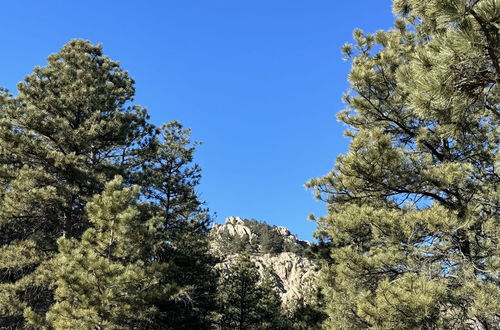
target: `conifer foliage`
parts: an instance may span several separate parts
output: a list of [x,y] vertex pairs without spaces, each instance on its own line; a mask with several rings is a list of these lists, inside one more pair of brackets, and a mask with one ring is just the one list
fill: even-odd
[[354,31],[355,44],[344,46],[343,51],[353,64],[349,79],[351,89],[344,98],[348,108],[337,117],[350,127],[346,135],[352,138],[348,153],[339,157],[332,172],[308,183],[328,205],[328,215],[318,219],[318,236],[327,252],[323,252],[322,282],[324,295],[328,301],[326,326],[334,329],[357,328],[413,329],[418,328],[460,328],[493,329],[500,321],[499,243],[500,231],[498,200],[500,179],[498,171],[500,76],[500,39],[499,35],[500,5],[499,0],[394,0],[394,10],[398,17],[393,30],[368,35],[359,30]]
[[162,273],[161,283],[175,283],[183,289],[181,293],[168,299],[159,299],[156,304],[158,311],[155,316],[164,329],[182,329],[209,328],[216,308],[214,300],[218,274],[214,266],[219,260],[209,252],[208,235],[210,218],[207,210],[199,199],[195,190],[201,178],[201,168],[192,161],[197,144],[190,141],[190,130],[185,128],[176,120],[159,127],[156,133],[142,148],[131,175],[131,182],[141,185],[143,195],[151,204],[161,222],[157,232],[163,241],[170,243],[160,245],[156,251],[157,262],[167,262],[172,264],[171,270]]
[[261,277],[255,263],[251,261],[250,256],[246,254],[241,254],[230,267],[229,271],[221,276],[220,282],[217,295],[217,302],[220,307],[219,319],[217,323],[217,329],[223,330],[228,329],[286,329],[285,324],[284,314],[281,307],[281,300],[276,291],[275,282],[271,277],[272,275],[268,273]]
[[[18,85],[18,95],[14,97],[3,88],[0,92],[0,328],[23,328],[31,324],[59,328],[112,328],[129,327],[148,318],[154,327],[169,328],[161,316],[169,312],[162,309],[162,303],[174,298],[175,290],[198,293],[190,297],[196,306],[205,303],[209,290],[204,287],[216,280],[200,282],[182,276],[194,268],[210,269],[214,261],[207,257],[207,240],[197,239],[192,243],[193,257],[181,266],[171,251],[178,250],[179,240],[208,231],[209,216],[194,192],[200,177],[200,168],[192,162],[195,145],[190,142],[189,133],[176,121],[158,128],[149,123],[146,110],[130,104],[134,95],[134,82],[120,66],[102,53],[102,47],[83,40],[72,40],[57,53],[48,56],[48,66],[38,67]],[[200,308],[189,314],[201,319]],[[216,274],[207,271],[207,277]]]
[[161,274],[169,271],[168,263],[157,263],[154,257],[154,252],[162,243],[157,231],[160,219],[156,217],[145,219],[146,212],[141,212],[141,208],[148,207],[144,204],[137,204],[139,187],[122,188],[122,179],[117,177],[107,185],[102,193],[93,197],[86,207],[92,228],[86,230],[80,240],[63,238],[58,239],[59,254],[54,263],[54,270],[57,278],[55,296],[55,303],[48,312],[47,319],[51,327],[58,329],[114,329],[147,328],[153,318],[155,307],[152,302],[161,299],[167,299],[176,292],[175,285],[160,285]]

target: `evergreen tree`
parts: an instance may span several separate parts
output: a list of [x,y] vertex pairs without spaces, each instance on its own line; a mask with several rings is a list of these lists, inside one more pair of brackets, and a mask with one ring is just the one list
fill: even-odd
[[236,254],[249,254],[254,253],[258,251],[258,242],[255,241],[255,238],[251,243],[249,236],[245,233],[231,233],[227,228],[224,230],[219,232],[219,235],[216,239],[220,241],[220,248],[223,254],[227,255]]
[[199,165],[193,164],[193,155],[198,144],[190,141],[190,130],[184,129],[180,123],[173,121],[161,127],[152,138],[143,147],[137,161],[137,166],[131,176],[131,181],[143,186],[142,195],[156,206],[157,214],[161,219],[161,226],[159,231],[164,243],[160,245],[156,256],[159,261],[167,262],[173,265],[168,273],[163,273],[162,283],[174,283],[183,288],[181,294],[172,299],[164,299],[157,301],[157,321],[163,329],[182,329],[209,328],[216,309],[214,300],[218,277],[218,273],[214,266],[219,261],[209,252],[208,235],[210,218],[207,210],[199,199],[195,190],[201,177]]
[[500,90],[499,41],[500,3],[496,0],[394,0],[394,12],[399,15],[394,29],[372,35],[357,30],[353,33],[357,44],[344,46],[343,50],[353,64],[349,79],[352,88],[345,98],[348,108],[339,114],[339,119],[351,128],[345,133],[352,139],[348,153],[338,157],[334,170],[323,178],[311,180],[307,186],[316,188],[317,196],[328,202],[328,215],[317,220],[319,225],[317,234],[328,251],[323,262],[321,278],[327,303],[328,320],[324,326],[339,329],[383,328],[402,329],[429,328],[463,328],[492,329],[499,324],[500,299],[499,280],[499,212],[498,133]]
[[[160,296],[151,297],[155,312],[153,322],[163,328],[168,326],[160,321],[164,315],[188,315],[181,322],[206,325],[214,308],[213,299],[217,274],[213,269],[216,260],[209,255],[206,235],[210,219],[195,191],[200,178],[200,168],[191,163],[196,144],[191,144],[188,131],[175,121],[158,129],[147,122],[148,116],[144,108],[129,106],[134,94],[134,82],[118,64],[102,54],[102,48],[82,40],[72,40],[57,53],[49,56],[47,67],[38,67],[18,85],[18,96],[14,97],[4,90],[0,90],[0,285],[0,328],[18,328],[26,326],[26,316],[37,322],[44,319],[47,312],[55,302],[54,293],[57,277],[48,270],[53,269],[58,251],[63,255],[80,244],[91,244],[78,241],[87,229],[96,227],[85,212],[85,205],[94,195],[102,192],[104,185],[116,175],[121,175],[126,185],[137,184],[141,186],[139,199],[147,201],[150,218],[159,219],[156,242],[161,242],[150,256],[158,263],[172,266],[157,279],[163,288],[178,287],[184,294],[176,297],[190,297],[193,304],[184,306],[181,299]],[[58,295],[58,306],[62,306],[64,296]],[[89,254],[88,267],[95,257]]]
[[287,316],[289,325],[288,329],[305,330],[322,329],[322,324],[326,318],[326,314],[324,311],[324,306],[318,304],[307,302],[302,301],[304,300],[295,301],[293,305],[289,307],[288,315]]
[[87,41],[73,40],[62,48],[60,52],[49,56],[47,67],[38,67],[18,85],[18,96],[14,98],[4,92],[1,98],[0,142],[2,191],[0,197],[0,306],[0,327],[19,327],[24,323],[23,310],[29,307],[35,312],[45,313],[53,302],[52,291],[48,289],[50,279],[39,276],[45,262],[51,259],[57,251],[57,239],[62,236],[69,238],[79,236],[89,226],[83,210],[89,198],[102,190],[104,182],[123,172],[134,148],[152,129],[146,122],[147,116],[144,110],[136,107],[128,108],[125,104],[132,99],[134,91],[133,82],[117,63],[102,55],[101,47],[92,45]]
[[259,244],[263,253],[276,254],[283,252],[284,246],[284,240],[282,236],[271,227],[267,225],[267,228],[259,233]]
[[241,254],[231,266],[228,271],[222,275],[217,294],[218,302],[220,309],[220,315],[217,324],[217,329],[286,329],[281,308],[281,300],[276,291],[275,284],[270,274],[265,275],[262,280],[255,264],[247,254]]
[[286,316],[290,325],[288,328],[291,329],[303,330],[312,329],[322,329],[322,323],[326,320],[327,316],[325,311],[324,298],[322,294],[321,289],[316,282],[316,278],[310,280],[308,284],[302,287],[302,297],[290,303],[286,309]]
[[277,290],[276,279],[271,269],[265,269],[258,287],[260,291],[260,298],[258,302],[257,308],[260,320],[257,328],[262,329],[276,330],[283,329],[293,329],[291,323],[289,323],[285,316],[281,299]]
[[291,252],[302,256],[306,249],[307,243],[288,239],[278,231],[278,227],[270,225],[263,221],[243,219],[243,225],[249,229],[252,237],[245,233],[234,233],[227,229],[218,231],[217,239],[221,242],[219,245],[222,252],[227,255],[229,254],[248,253],[278,254],[284,252]]
[[162,298],[154,301],[158,311],[155,315],[155,323],[159,325],[159,329],[210,329],[213,325],[217,310],[216,299],[216,293],[219,273],[215,265],[218,261],[209,251],[207,239],[207,235],[196,233],[190,233],[186,231],[181,237],[172,244],[168,253],[164,251],[162,259],[171,264],[171,268],[161,276],[161,283],[173,283],[181,288],[180,293],[167,299]]
[[231,265],[229,271],[225,274],[223,274],[218,289],[218,303],[221,309],[221,316],[219,322],[219,329],[252,329],[259,322],[259,318],[257,306],[260,296],[257,284],[259,279],[259,274],[255,264],[250,259],[248,255],[243,254],[238,256],[238,258],[235,263]]
[[54,274],[57,279],[54,304],[47,314],[47,322],[50,328],[61,329],[112,329],[151,328],[155,308],[151,301],[171,296],[176,290],[175,286],[160,285],[161,274],[168,271],[169,265],[156,260],[154,253],[158,245],[162,244],[161,237],[156,234],[160,218],[150,218],[147,204],[137,204],[139,187],[122,188],[122,179],[118,177],[107,184],[103,193],[92,198],[86,207],[91,228],[86,230],[80,241],[75,239],[59,238],[58,243],[60,253],[53,263]]

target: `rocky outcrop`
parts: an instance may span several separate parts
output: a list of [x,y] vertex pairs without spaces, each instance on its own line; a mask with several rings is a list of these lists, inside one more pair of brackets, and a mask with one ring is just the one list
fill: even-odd
[[212,234],[216,237],[220,237],[221,234],[226,232],[231,236],[237,235],[241,237],[246,236],[248,237],[250,242],[251,242],[256,238],[256,234],[252,233],[250,228],[246,226],[243,220],[239,217],[229,217],[223,225],[219,225],[215,223],[212,228]]
[[[302,298],[304,293],[309,291],[313,287],[317,272],[316,267],[313,262],[306,257],[293,252],[285,252],[273,254],[256,252],[251,254],[251,258],[258,268],[261,275],[266,271],[270,270],[276,281],[276,286],[284,304],[288,304],[293,301]],[[219,266],[224,270],[229,271],[230,265],[237,258],[238,254],[236,253],[224,255],[221,248],[221,244],[227,244],[227,240],[221,240],[222,235],[226,235],[244,237],[248,237],[249,242],[257,241],[257,234],[246,224],[244,220],[238,217],[229,217],[223,225],[215,224],[212,229],[212,248],[215,253],[222,257],[223,260]],[[310,243],[299,239],[284,227],[268,226],[282,236],[283,240],[301,246],[305,249]]]
[[282,236],[283,236],[284,240],[292,243],[295,244],[301,245],[302,247],[307,248],[310,244],[310,242],[298,239],[295,235],[291,234],[289,230],[285,227],[280,226],[276,226],[272,229],[275,231]]

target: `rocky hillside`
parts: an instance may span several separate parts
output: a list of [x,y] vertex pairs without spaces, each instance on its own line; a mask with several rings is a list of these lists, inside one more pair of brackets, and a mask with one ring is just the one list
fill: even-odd
[[248,220],[237,217],[229,217],[223,225],[214,224],[211,232],[212,240],[212,250],[224,260],[220,265],[222,269],[227,271],[230,265],[236,258],[239,253],[249,253],[262,275],[267,270],[271,270],[284,305],[300,298],[314,287],[314,282],[316,271],[314,263],[305,256],[305,252],[311,243],[299,239],[285,227],[271,226],[265,223],[254,220]]

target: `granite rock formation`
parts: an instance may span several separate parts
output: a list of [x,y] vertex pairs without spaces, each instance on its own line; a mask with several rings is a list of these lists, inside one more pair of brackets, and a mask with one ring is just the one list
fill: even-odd
[[[313,289],[317,271],[315,264],[308,258],[302,254],[288,251],[284,251],[279,253],[262,253],[259,248],[251,252],[251,258],[255,263],[261,274],[270,269],[276,281],[276,285],[284,304],[286,305],[295,300],[302,298],[305,293]],[[227,236],[240,240],[245,239],[248,244],[255,244],[258,239],[258,234],[253,231],[247,220],[244,220],[238,217],[229,217],[224,224],[214,224],[210,235],[212,236],[212,249],[214,253],[221,257],[222,261],[219,265],[223,271],[229,271],[229,267],[233,261],[237,258],[238,253],[227,253],[224,244],[228,244]],[[277,232],[282,237],[283,241],[296,246],[300,250],[300,246],[304,251],[311,243],[299,239],[294,235],[285,227],[269,226],[270,230]]]

